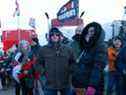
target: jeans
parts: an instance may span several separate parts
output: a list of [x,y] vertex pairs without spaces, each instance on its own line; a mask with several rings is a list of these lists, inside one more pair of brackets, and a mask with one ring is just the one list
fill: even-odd
[[[109,77],[108,86],[107,95],[112,95],[112,94],[115,90],[116,95],[120,95],[121,91],[120,77],[118,73],[119,72],[111,72],[109,73]],[[115,88],[114,90],[112,89]]]
[[45,87],[44,91],[44,95],[58,95],[59,92],[60,94],[61,95],[72,95],[72,90],[70,88],[58,89],[59,90],[55,89],[46,89]]

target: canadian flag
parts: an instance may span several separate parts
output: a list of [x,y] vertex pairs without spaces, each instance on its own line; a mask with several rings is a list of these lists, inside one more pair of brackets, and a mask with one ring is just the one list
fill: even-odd
[[72,18],[72,19],[76,17],[78,17],[79,11],[79,0],[71,0],[69,1],[64,5],[61,7],[57,14],[57,18],[61,21],[68,20]]

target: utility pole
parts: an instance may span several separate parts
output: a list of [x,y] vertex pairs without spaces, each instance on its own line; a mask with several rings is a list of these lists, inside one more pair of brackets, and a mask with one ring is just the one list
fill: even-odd
[[46,12],[45,13],[45,17],[46,15],[48,26],[49,31],[51,27],[51,26],[49,14]]

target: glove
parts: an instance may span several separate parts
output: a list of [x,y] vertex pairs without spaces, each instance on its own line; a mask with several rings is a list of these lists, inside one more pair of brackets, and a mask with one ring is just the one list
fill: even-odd
[[126,74],[126,70],[124,68],[123,73],[125,76]]
[[95,95],[96,89],[90,86],[87,88],[86,95]]

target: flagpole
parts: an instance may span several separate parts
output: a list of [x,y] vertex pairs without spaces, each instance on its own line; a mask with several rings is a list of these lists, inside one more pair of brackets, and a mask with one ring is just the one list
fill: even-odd
[[50,30],[51,29],[50,20],[49,16],[47,12],[45,12],[45,15],[47,19],[48,26],[48,30]]
[[17,18],[17,27],[18,37],[18,41],[22,40],[21,39],[20,26],[20,19],[18,15]]
[[83,11],[80,16],[81,19],[85,13],[85,11]]
[[15,11],[13,15],[14,18],[16,15],[17,28],[18,37],[18,41],[22,40],[21,39],[20,26],[20,13],[19,2],[18,1],[20,0],[15,0],[15,4],[16,6]]

